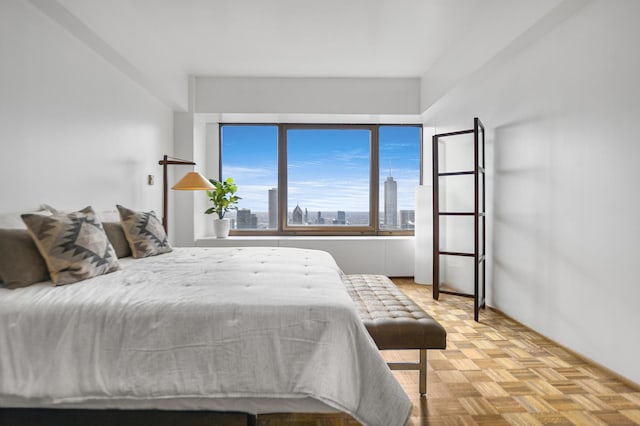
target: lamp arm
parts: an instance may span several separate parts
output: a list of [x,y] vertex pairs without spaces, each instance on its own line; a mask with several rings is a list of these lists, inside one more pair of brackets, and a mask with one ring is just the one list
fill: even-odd
[[167,219],[168,211],[168,178],[167,165],[196,165],[195,162],[169,157],[166,155],[164,155],[162,160],[159,160],[158,164],[163,166],[163,199],[162,222],[163,226],[168,235],[168,223]]

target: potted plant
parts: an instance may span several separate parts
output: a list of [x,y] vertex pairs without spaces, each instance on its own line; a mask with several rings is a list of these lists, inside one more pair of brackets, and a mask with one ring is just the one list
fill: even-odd
[[227,212],[231,210],[237,210],[237,203],[242,198],[236,195],[237,187],[233,179],[230,177],[223,181],[218,181],[214,179],[208,179],[214,185],[215,189],[206,191],[207,195],[213,206],[206,210],[204,214],[216,214],[218,218],[214,218],[214,233],[217,238],[225,238],[229,235],[230,224],[229,219],[224,217]]

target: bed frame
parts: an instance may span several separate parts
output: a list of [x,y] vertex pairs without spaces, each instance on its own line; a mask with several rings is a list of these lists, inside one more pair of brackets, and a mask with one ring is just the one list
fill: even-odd
[[120,425],[153,426],[179,426],[183,425],[196,426],[256,426],[257,420],[255,415],[244,413],[228,412],[194,411],[146,410],[117,410],[113,409],[101,410],[79,409],[42,409],[20,408],[0,408],[0,424],[4,426],[107,426]]

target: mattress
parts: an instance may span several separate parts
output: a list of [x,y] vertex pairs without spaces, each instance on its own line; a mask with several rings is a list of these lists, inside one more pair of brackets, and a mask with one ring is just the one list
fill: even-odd
[[386,365],[359,318],[356,309],[341,280],[341,271],[327,252],[287,248],[179,248],[170,253],[143,259],[121,259],[122,270],[70,285],[55,287],[46,282],[15,290],[0,289],[0,407],[35,407],[136,408],[269,411],[268,402],[286,407],[300,400],[301,407],[345,411],[366,425],[403,425],[410,412],[410,401]]

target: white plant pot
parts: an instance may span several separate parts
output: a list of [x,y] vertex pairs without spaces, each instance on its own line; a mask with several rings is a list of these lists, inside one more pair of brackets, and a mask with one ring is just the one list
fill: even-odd
[[214,231],[214,235],[218,238],[227,238],[229,234],[230,228],[230,219],[221,219],[217,218],[213,220]]

